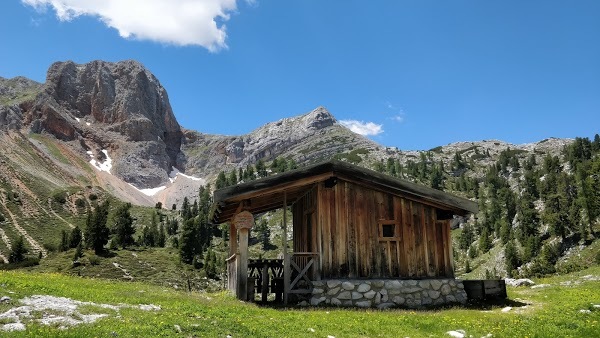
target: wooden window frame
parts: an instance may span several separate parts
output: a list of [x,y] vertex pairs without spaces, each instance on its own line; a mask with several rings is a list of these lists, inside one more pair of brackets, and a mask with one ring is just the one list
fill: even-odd
[[[379,241],[385,242],[386,241],[400,241],[401,237],[398,235],[400,230],[399,226],[400,222],[395,220],[379,220],[378,223],[378,237]],[[384,237],[383,234],[383,226],[386,225],[394,225],[394,236],[392,237]]]

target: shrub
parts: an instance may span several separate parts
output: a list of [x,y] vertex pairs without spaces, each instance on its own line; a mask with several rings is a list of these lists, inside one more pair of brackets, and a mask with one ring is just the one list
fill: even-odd
[[92,193],[88,196],[89,200],[94,201],[98,199],[98,196],[96,194]]
[[39,265],[40,258],[36,257],[27,257],[20,261],[15,263],[5,264],[0,265],[1,269],[6,270],[13,270],[32,266]]
[[85,208],[86,204],[85,200],[81,198],[77,198],[75,201],[75,204],[77,208]]
[[90,255],[88,258],[90,265],[99,265],[101,261],[100,257],[96,255]]
[[66,203],[66,199],[67,195],[66,191],[62,190],[63,191],[58,191],[53,193],[52,198],[53,201],[57,203],[62,204]]
[[1,212],[0,215],[0,222],[4,222],[5,220],[5,218],[3,214]]
[[58,245],[55,243],[47,242],[45,242],[42,244],[45,249],[49,252],[54,252],[58,251]]

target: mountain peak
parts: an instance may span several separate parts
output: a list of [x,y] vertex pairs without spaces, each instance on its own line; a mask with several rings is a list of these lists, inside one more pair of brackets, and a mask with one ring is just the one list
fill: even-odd
[[333,115],[323,106],[319,106],[310,112],[301,117],[306,127],[312,129],[321,129],[332,126],[338,122]]

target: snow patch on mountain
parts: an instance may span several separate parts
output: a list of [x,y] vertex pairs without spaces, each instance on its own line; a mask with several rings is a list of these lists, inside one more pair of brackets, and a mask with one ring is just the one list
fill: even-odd
[[[104,171],[110,174],[110,171],[112,167],[112,160],[109,156],[107,150],[103,149],[102,151],[107,159],[102,163],[98,162],[94,159],[90,160],[89,164],[90,162],[94,167],[100,171]],[[92,155],[89,151],[88,154]]]
[[174,183],[178,176],[181,176],[190,179],[194,181],[202,181],[200,182],[204,185],[206,183],[205,179],[192,176],[181,173],[179,170],[174,167],[172,167],[172,170],[169,174],[169,179],[171,183]]

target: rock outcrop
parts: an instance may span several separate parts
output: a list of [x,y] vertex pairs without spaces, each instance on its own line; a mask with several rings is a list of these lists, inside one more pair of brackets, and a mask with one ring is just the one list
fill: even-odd
[[[182,148],[185,155],[185,168],[201,176],[216,174],[220,170],[229,170],[255,163],[260,159],[268,161],[278,157],[292,158],[300,163],[311,163],[331,158],[336,154],[359,148],[374,149],[379,147],[375,142],[352,132],[339,124],[333,115],[323,107],[319,107],[305,114],[269,123],[256,129],[248,134],[235,137],[229,136],[207,135],[192,131],[185,131],[185,141]],[[199,153],[198,149],[204,150]]]
[[28,101],[34,98],[39,92],[41,90],[42,84],[24,77],[19,76],[11,79],[7,79],[0,77],[0,130],[19,130],[22,126],[23,114],[23,110],[28,108]]
[[129,60],[115,63],[96,61],[81,65],[70,61],[55,63],[49,68],[43,90],[36,98],[24,117],[24,122],[34,133],[47,132],[64,141],[77,141],[82,147],[82,152],[91,151],[101,157],[101,149],[107,149],[114,161],[111,173],[140,188],[154,187],[168,181],[168,175],[172,167],[176,166],[183,134],[171,108],[166,90],[154,76],[138,62]]

